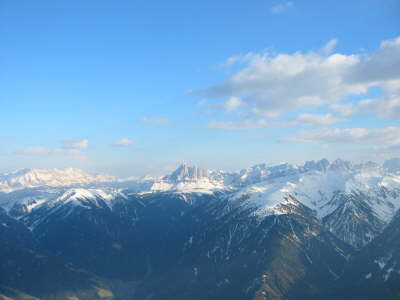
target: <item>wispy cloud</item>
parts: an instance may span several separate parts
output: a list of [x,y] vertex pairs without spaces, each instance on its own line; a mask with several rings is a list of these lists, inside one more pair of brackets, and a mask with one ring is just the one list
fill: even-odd
[[215,129],[234,130],[254,129],[269,128],[278,128],[301,127],[325,126],[347,121],[346,118],[340,116],[336,116],[330,113],[324,114],[315,114],[306,113],[302,114],[299,114],[295,119],[282,121],[268,121],[264,118],[249,118],[240,120],[230,121],[213,121],[209,123],[210,127]]
[[81,140],[63,140],[64,148],[69,149],[84,149],[88,147],[89,143],[88,139],[85,139]]
[[248,139],[251,140],[263,140],[267,138],[267,135],[261,134],[257,135],[254,135],[248,136]]
[[207,104],[207,99],[203,98],[204,99],[200,99],[196,104],[196,106],[201,107]]
[[355,113],[355,111],[354,107],[352,103],[347,103],[343,104],[332,104],[330,107],[333,111],[343,116],[349,116]]
[[254,120],[250,119],[244,119],[246,120],[234,121],[213,121],[209,123],[209,126],[216,129],[229,130],[238,130],[255,129],[266,128],[268,125],[267,121],[263,119]]
[[295,126],[304,125],[309,126],[322,125],[327,126],[325,125],[330,125],[345,121],[346,119],[339,117],[333,115],[329,113],[325,114],[315,114],[306,113],[298,115],[298,116],[296,120],[293,125]]
[[396,93],[392,93],[383,97],[372,99],[364,99],[354,104],[350,103],[344,104],[336,104],[331,106],[332,109],[338,113],[344,116],[349,116],[355,114],[374,114],[378,117],[382,119],[393,120],[400,120],[400,94]]
[[144,117],[140,119],[145,123],[160,126],[169,126],[171,123],[169,119],[160,117]]
[[239,99],[241,98],[235,97],[231,97],[223,104],[223,108],[228,112],[236,110],[239,108],[243,105],[243,102]]
[[88,158],[78,149],[54,148],[55,149],[53,149],[41,146],[32,146],[19,150],[15,151],[14,154],[18,155],[39,156],[44,156],[42,157],[51,156],[67,156],[76,159],[82,160]]
[[84,149],[88,147],[89,143],[87,139],[77,141],[75,140],[63,140],[63,147],[54,148],[50,148],[42,146],[32,146],[19,150],[13,152],[17,155],[40,156],[47,157],[58,156],[66,156],[75,159],[83,160],[88,158],[82,151]]
[[122,138],[118,140],[112,143],[114,144],[111,145],[118,147],[125,147],[132,146],[134,143],[134,141],[128,138]]
[[49,149],[45,147],[39,146],[31,146],[14,152],[15,154],[24,155],[44,155],[49,154]]
[[400,145],[400,127],[384,127],[386,128],[371,129],[361,128],[333,129],[327,128],[312,130],[302,130],[292,136],[281,138],[280,141],[288,142],[307,143],[344,144],[357,144],[374,145],[372,146],[380,145],[385,147],[389,147]]
[[284,12],[290,8],[294,6],[294,2],[290,1],[289,1],[285,3],[282,3],[275,5],[270,8],[270,12],[273,14],[280,14]]
[[336,39],[330,39],[321,50],[322,54],[328,55],[332,53],[338,42],[338,40]]

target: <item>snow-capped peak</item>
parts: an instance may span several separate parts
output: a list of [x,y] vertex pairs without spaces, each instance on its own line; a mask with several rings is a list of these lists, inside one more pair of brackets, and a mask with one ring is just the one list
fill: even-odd
[[76,186],[94,183],[116,181],[115,177],[107,175],[91,175],[79,169],[71,168],[61,170],[59,169],[22,169],[10,173],[0,174],[0,190],[6,192],[26,188],[30,188],[46,186],[51,187],[72,186]]
[[[318,162],[297,167],[289,168],[287,172],[282,172],[277,176],[271,176],[275,173],[269,168],[263,181],[255,182],[242,186],[234,195],[232,200],[245,200],[246,205],[253,207],[257,216],[262,217],[273,214],[283,214],[292,213],[293,203],[298,203],[312,210],[317,218],[326,223],[332,231],[339,235],[343,235],[342,239],[356,247],[364,245],[373,239],[380,231],[393,217],[400,208],[400,178],[398,174],[389,172],[382,168],[369,164],[353,167],[347,162],[338,160],[329,165],[323,164],[324,168],[315,167],[310,169],[309,165],[318,166]],[[364,229],[357,233],[349,233],[346,228],[354,225]],[[292,205],[287,205],[286,201],[292,201]]]
[[260,164],[235,172],[229,172],[207,170],[185,164],[181,165],[174,171],[164,177],[122,180],[106,175],[90,175],[78,169],[52,170],[38,170],[24,169],[11,173],[0,175],[0,191],[11,191],[7,194],[0,194],[0,205],[8,211],[14,210],[16,216],[34,211],[43,205],[53,205],[57,208],[65,204],[84,206],[111,205],[111,200],[119,198],[117,190],[128,189],[128,193],[152,193],[161,192],[210,194],[219,191],[230,191],[226,195],[232,200],[246,206],[251,206],[258,216],[291,213],[286,210],[301,204],[310,209],[316,217],[327,223],[331,231],[346,235],[346,229],[341,228],[355,219],[368,224],[360,234],[343,236],[344,240],[356,246],[362,245],[370,241],[393,216],[400,207],[400,176],[394,163],[386,162],[383,167],[370,162],[356,165],[339,159],[331,163],[325,159],[317,161],[309,161],[301,165],[285,163],[274,165]]
[[170,174],[164,177],[163,179],[169,181],[174,181],[178,182],[183,181],[195,181],[209,176],[212,172],[207,170],[202,169],[196,166],[189,166],[185,163],[180,165],[177,169]]
[[57,203],[62,203],[64,204],[69,203],[81,206],[83,206],[84,201],[91,201],[91,202],[95,201],[100,200],[104,201],[107,205],[110,205],[112,200],[116,198],[118,195],[125,197],[123,193],[119,190],[113,189],[91,189],[77,188],[67,189],[67,190],[63,192],[57,197],[48,202],[49,206],[53,205]]
[[170,174],[163,177],[161,179],[155,180],[150,189],[151,192],[164,191],[171,191],[187,193],[194,192],[207,193],[211,193],[216,190],[225,189],[228,187],[224,184],[225,177],[225,173],[202,169],[196,166],[188,166],[187,164],[183,164]]
[[351,170],[353,166],[352,166],[351,162],[340,159],[337,159],[330,164],[329,168],[332,170]]

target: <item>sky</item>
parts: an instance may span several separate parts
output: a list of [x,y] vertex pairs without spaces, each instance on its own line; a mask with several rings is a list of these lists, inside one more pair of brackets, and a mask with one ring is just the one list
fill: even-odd
[[400,2],[396,0],[367,0],[341,1],[300,0],[296,1],[254,0],[218,1],[84,0],[55,1],[51,0],[2,0],[0,8],[0,172],[22,168],[60,168],[73,167],[96,173],[107,173],[123,177],[166,173],[182,161],[213,169],[236,170],[262,162],[273,164],[281,162],[300,163],[307,160],[326,158],[332,160],[339,157],[357,162],[371,160],[379,162],[400,155]]

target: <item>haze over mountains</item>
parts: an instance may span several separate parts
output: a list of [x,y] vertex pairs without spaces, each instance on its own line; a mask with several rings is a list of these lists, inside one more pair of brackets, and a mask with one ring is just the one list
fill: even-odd
[[399,246],[400,170],[397,158],[380,165],[371,162],[355,164],[339,159],[332,162],[324,159],[319,161],[309,161],[302,165],[283,164],[272,166],[261,164],[236,172],[213,171],[183,164],[166,176],[122,179],[106,175],[91,175],[77,169],[53,170],[37,170],[25,169],[0,175],[0,235],[2,259],[0,265],[0,294],[13,299],[22,299],[27,295],[44,299],[333,299],[375,299],[379,297],[396,300],[400,295],[400,257]]

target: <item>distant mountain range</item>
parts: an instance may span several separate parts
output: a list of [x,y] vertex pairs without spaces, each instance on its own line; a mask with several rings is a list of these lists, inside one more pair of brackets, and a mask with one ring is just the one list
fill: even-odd
[[121,179],[106,175],[91,175],[77,169],[53,170],[24,169],[0,175],[0,299],[27,299],[33,297],[44,299],[223,299],[400,299],[400,217],[400,159],[393,159],[380,165],[371,162],[356,165],[340,159],[333,162],[324,159],[299,165],[283,164],[271,166],[261,164],[236,172],[213,171],[183,164],[167,176]]

